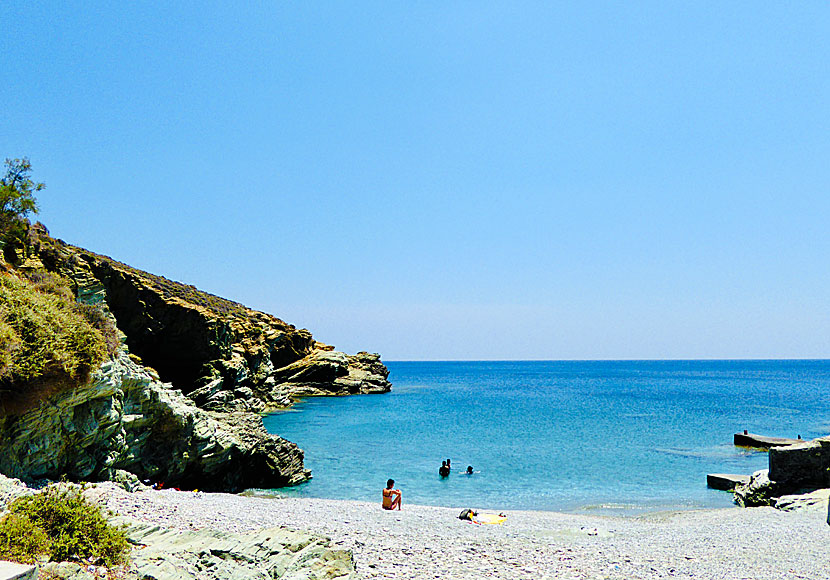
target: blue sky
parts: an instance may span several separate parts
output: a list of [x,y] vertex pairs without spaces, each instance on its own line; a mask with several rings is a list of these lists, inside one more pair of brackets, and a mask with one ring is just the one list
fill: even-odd
[[279,316],[347,352],[370,349],[389,359],[830,358],[830,5],[826,3],[617,2],[199,3],[85,3],[82,8],[39,2],[0,3],[2,65],[0,151],[4,157],[30,156],[38,179],[46,182],[39,219],[59,238]]

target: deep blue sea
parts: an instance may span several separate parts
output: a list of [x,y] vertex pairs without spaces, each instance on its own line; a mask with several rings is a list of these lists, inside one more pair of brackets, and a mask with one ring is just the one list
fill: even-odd
[[[733,447],[732,434],[745,428],[754,433],[810,439],[830,433],[830,361],[563,361],[501,362],[388,362],[393,389],[389,394],[305,399],[291,410],[266,416],[265,427],[304,448],[306,465],[313,471],[313,480],[300,486],[275,490],[277,495],[377,501],[388,477],[395,479],[405,503],[499,509],[524,509],[634,514],[643,511],[731,506],[731,494],[706,488],[707,472],[747,473],[767,467],[767,453]],[[442,459],[451,458],[453,471],[447,480],[437,476]],[[469,464],[476,470],[472,477],[462,473]]]

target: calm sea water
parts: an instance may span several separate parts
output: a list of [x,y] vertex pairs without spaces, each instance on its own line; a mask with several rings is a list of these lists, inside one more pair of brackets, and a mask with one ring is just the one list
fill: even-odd
[[[522,362],[390,362],[392,393],[380,395],[306,399],[292,410],[266,416],[265,427],[302,447],[314,478],[307,484],[274,492],[282,495],[377,501],[388,477],[395,479],[406,503],[463,507],[635,513],[640,511],[730,506],[732,494],[706,489],[707,472],[749,473],[767,467],[767,454],[733,447],[732,434],[741,430],[770,435],[809,438],[830,434],[830,361],[816,361],[544,361]],[[446,480],[437,475],[442,459],[452,458],[453,472]],[[461,473],[470,464],[476,471],[471,477]]]

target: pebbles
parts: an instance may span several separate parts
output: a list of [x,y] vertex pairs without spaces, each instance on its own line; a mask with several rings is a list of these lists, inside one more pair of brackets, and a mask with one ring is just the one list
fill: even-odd
[[240,532],[279,525],[329,536],[336,547],[352,550],[359,578],[420,579],[424,578],[583,579],[625,580],[667,578],[776,580],[781,579],[830,577],[830,526],[826,524],[827,503],[790,513],[767,508],[738,508],[654,514],[632,518],[607,517],[544,512],[505,511],[508,517],[504,525],[477,525],[457,519],[460,508],[405,505],[402,511],[388,512],[373,503],[301,498],[280,499],[163,490],[129,493],[111,484],[100,484],[86,492],[113,511],[167,527],[186,529],[207,528]]

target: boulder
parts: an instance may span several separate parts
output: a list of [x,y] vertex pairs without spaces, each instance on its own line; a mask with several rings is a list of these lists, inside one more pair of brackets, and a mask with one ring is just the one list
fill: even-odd
[[776,482],[769,480],[769,470],[761,470],[753,473],[750,478],[749,482],[737,485],[734,490],[734,502],[742,507],[769,506],[774,505],[776,499],[780,494],[780,489]]
[[23,482],[18,479],[10,478],[0,474],[0,512],[2,512],[9,503],[19,497],[26,495],[30,495],[35,492],[23,483]]

